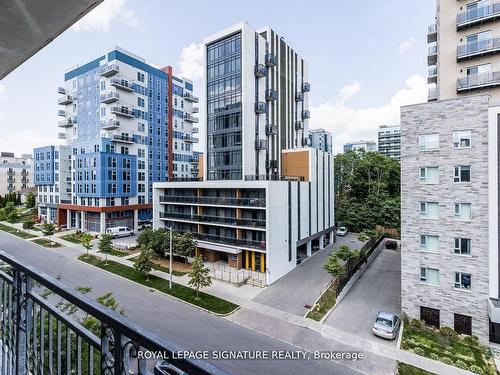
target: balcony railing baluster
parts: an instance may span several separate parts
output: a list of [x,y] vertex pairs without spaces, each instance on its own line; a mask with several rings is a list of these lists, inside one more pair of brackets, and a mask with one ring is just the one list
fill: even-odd
[[[139,349],[165,353],[172,359],[172,351],[181,349],[173,343],[136,325],[121,315],[77,293],[49,276],[19,262],[11,256],[0,251],[0,260],[12,266],[12,271],[0,272],[0,312],[2,319],[0,325],[1,375],[54,374],[132,374],[151,375],[145,359],[139,359]],[[184,359],[174,359],[171,364],[191,375],[228,375],[223,371],[206,362]],[[66,308],[56,307],[32,290],[32,279],[50,291],[64,302],[63,306],[69,306],[70,315],[65,313]],[[100,325],[99,337],[83,326],[73,316],[92,316]]]

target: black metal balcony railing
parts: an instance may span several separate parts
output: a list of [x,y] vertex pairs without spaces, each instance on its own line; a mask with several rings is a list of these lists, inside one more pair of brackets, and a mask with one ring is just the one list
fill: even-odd
[[203,181],[203,178],[197,177],[174,177],[169,181],[178,182],[198,182]]
[[485,73],[468,75],[467,77],[459,78],[457,81],[457,90],[460,91],[477,89],[494,86],[500,85],[500,71],[495,72],[489,72]]
[[300,176],[296,176],[270,175],[246,175],[245,177],[245,181],[304,181],[304,177]]
[[487,5],[473,9],[470,9],[457,15],[457,28],[465,27],[469,26],[489,20],[492,20],[500,16],[500,4],[499,2]]
[[226,225],[248,227],[254,227],[265,228],[266,224],[266,220],[252,219],[240,218],[226,217],[207,215],[187,214],[183,213],[169,212],[160,212],[160,218],[169,219],[175,219],[198,222],[203,223],[209,223]]
[[159,198],[160,203],[168,202],[171,203],[190,203],[197,204],[216,205],[239,206],[253,207],[262,208],[266,207],[266,200],[263,198],[243,198],[221,197],[207,197],[185,196],[180,196],[167,195],[161,196]]
[[189,231],[177,230],[173,229],[177,232],[187,232],[191,233],[197,240],[202,241],[221,244],[227,245],[247,247],[255,249],[266,250],[266,241],[264,240],[259,241],[246,239],[239,239],[231,237],[223,237],[218,235],[193,232]]
[[[228,375],[226,372],[207,362],[200,360],[180,359],[173,355],[181,349],[177,344],[139,326],[117,312],[111,310],[68,287],[57,280],[21,262],[4,252],[0,252],[0,259],[11,268],[7,271],[0,271],[0,311],[2,318],[0,325],[1,355],[1,373],[10,375],[43,374],[140,374],[151,375],[154,363],[149,362],[139,353],[147,351],[159,353],[170,358],[170,364],[190,375]],[[88,329],[37,293],[38,284],[49,291],[56,297],[67,301],[82,314],[94,318],[96,322],[96,329]]]
[[488,53],[492,53],[500,50],[500,38],[492,38],[490,39],[473,42],[468,43],[457,47],[457,59],[468,58],[481,55]]

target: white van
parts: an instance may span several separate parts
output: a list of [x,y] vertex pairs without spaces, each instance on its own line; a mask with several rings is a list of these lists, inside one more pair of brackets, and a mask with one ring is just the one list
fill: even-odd
[[111,227],[106,229],[106,233],[111,235],[114,238],[132,236],[134,235],[134,231],[128,227],[122,226],[118,226],[120,227]]

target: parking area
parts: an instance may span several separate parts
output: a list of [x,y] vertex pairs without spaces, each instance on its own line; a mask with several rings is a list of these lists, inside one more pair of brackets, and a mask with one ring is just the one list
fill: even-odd
[[335,308],[325,322],[328,325],[364,338],[391,345],[396,345],[396,340],[388,341],[377,337],[372,334],[372,327],[378,311],[393,312],[400,313],[401,309],[400,290],[401,292],[401,259],[399,245],[397,250],[386,250],[383,242],[382,244],[383,248],[375,259],[345,297]]
[[313,256],[305,260],[293,270],[264,290],[252,300],[299,316],[304,316],[308,310],[304,305],[313,305],[316,300],[320,295],[325,286],[330,282],[331,276],[323,269],[323,265],[332,249],[337,249],[342,245],[347,245],[353,249],[360,249],[363,245],[357,238],[355,234],[349,234],[344,237],[337,237],[337,241],[333,246],[331,245],[321,251],[316,252]]

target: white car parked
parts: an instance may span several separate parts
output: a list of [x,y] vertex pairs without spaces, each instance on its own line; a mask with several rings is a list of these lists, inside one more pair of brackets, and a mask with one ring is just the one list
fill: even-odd
[[120,226],[118,227],[111,227],[106,229],[106,233],[110,234],[113,238],[125,237],[134,235],[134,231],[128,227]]
[[346,227],[339,227],[336,232],[337,236],[344,236],[348,234],[348,228]]

